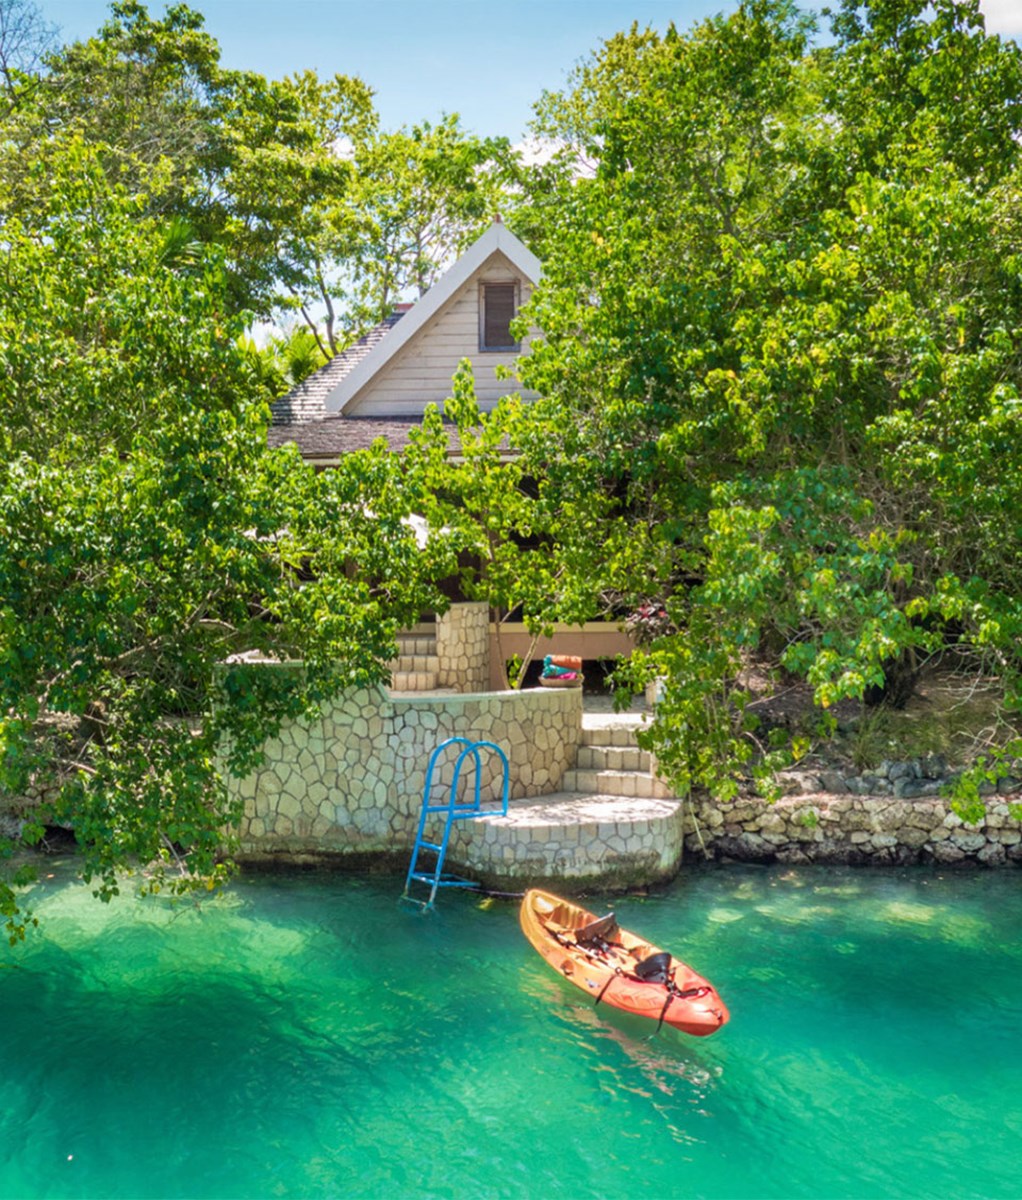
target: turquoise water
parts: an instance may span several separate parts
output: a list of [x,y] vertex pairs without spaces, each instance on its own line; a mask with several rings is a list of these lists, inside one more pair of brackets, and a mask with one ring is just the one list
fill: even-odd
[[621,923],[674,950],[714,981],[732,1011],[732,1023],[712,1039],[696,1040],[669,1030],[650,1040],[646,1022],[600,1009],[556,976],[523,940],[513,904],[447,892],[432,916],[399,907],[400,879],[311,875],[249,879],[198,909],[123,899],[102,907],[79,885],[52,879],[35,896],[44,929],[25,946],[3,954],[0,1197],[509,1197],[578,1200],[611,1197],[1019,1197],[1022,1112],[1022,876],[1009,871],[978,874],[729,868],[693,872],[660,894],[615,902]]

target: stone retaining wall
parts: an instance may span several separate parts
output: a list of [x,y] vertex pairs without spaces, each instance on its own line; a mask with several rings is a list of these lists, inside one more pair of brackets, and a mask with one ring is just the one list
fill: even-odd
[[[874,767],[861,770],[835,764],[803,765],[780,774],[779,781],[785,793],[875,796],[893,796],[908,799],[943,795],[947,788],[960,774],[960,769],[950,766],[941,754],[929,754],[922,757],[905,760],[886,760]],[[1022,788],[1022,760],[1010,764],[1013,769],[996,784],[991,782],[980,784],[981,796],[1016,795]]]
[[[822,767],[788,772],[783,782],[788,793],[775,803],[748,796],[722,803],[699,797],[652,814],[637,800],[623,797],[612,813],[584,796],[566,806],[562,797],[546,811],[541,802],[520,807],[506,820],[469,823],[454,830],[452,860],[461,859],[489,879],[508,881],[541,875],[549,867],[552,880],[612,879],[608,864],[630,854],[652,882],[673,870],[683,837],[685,858],[791,863],[1022,865],[1021,770],[986,790],[987,815],[975,825],[963,822],[938,793],[951,775],[943,761],[934,758],[888,764],[862,774]],[[581,690],[537,689],[520,692],[391,696],[382,688],[351,690],[325,706],[320,720],[291,722],[266,746],[266,764],[244,780],[228,782],[245,811],[238,832],[241,861],[357,859],[364,855],[406,855],[415,837],[429,755],[451,735],[495,742],[509,753],[511,798],[539,800],[560,790],[565,771],[575,766],[581,734]],[[0,796],[0,832],[14,833],[40,796]],[[496,802],[500,761],[494,755],[483,763],[483,796]],[[436,773],[435,799],[446,798],[453,757]],[[471,782],[472,772],[466,763],[462,783]],[[260,669],[290,669],[268,664]]]
[[541,800],[514,805],[506,818],[494,817],[458,823],[452,834],[449,857],[489,887],[501,890],[518,890],[531,885],[554,885],[564,890],[629,888],[669,880],[676,875],[683,858],[684,804],[678,799],[593,796],[579,794],[572,799],[561,796],[551,805]]
[[810,794],[784,797],[772,805],[758,798],[742,798],[723,803],[697,798],[687,805],[685,847],[687,857],[772,863],[845,863],[855,865],[880,865],[925,863],[999,866],[1022,863],[1022,824],[1010,813],[1020,797],[987,799],[987,816],[976,825],[964,823],[942,798]]
[[[420,812],[429,756],[440,743],[452,735],[494,742],[508,753],[511,798],[556,792],[566,769],[573,766],[581,732],[581,692],[573,689],[454,695],[390,696],[381,688],[348,691],[324,707],[320,720],[290,722],[266,747],[266,765],[230,787],[244,803],[244,817],[238,830],[240,860],[313,859],[406,851],[413,843]],[[493,803],[499,794],[500,759],[492,753],[483,760],[482,796]],[[456,755],[449,750],[434,774],[436,800],[445,800]],[[467,761],[462,770],[462,785],[474,776]]]

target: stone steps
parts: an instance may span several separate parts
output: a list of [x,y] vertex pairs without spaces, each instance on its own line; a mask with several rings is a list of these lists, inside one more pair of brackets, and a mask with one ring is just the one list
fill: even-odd
[[684,806],[651,771],[651,756],[637,746],[636,735],[646,718],[644,713],[584,713],[575,764],[563,773],[559,791],[511,800],[506,817],[496,813],[453,823],[447,861],[456,872],[459,865],[490,886],[517,889],[534,881],[556,889],[559,882],[576,886],[622,886],[672,877],[681,859],[684,841]]
[[635,747],[592,745],[583,744],[578,749],[576,763],[577,768],[581,770],[610,771],[638,771],[649,772],[652,759],[648,753]]
[[636,733],[644,726],[646,716],[642,713],[629,713],[615,714],[587,713],[583,715],[582,730],[582,746],[590,748],[600,748],[637,749]]
[[391,692],[431,692],[437,690],[437,671],[411,672],[392,670],[390,688]]
[[577,751],[575,768],[565,773],[564,788],[569,791],[640,798],[657,798],[670,796],[669,789],[653,774],[651,754],[638,748],[637,735],[647,718],[644,713],[600,714],[589,713],[583,715],[582,742]]
[[395,692],[419,692],[436,691],[438,687],[439,664],[437,659],[435,629],[425,625],[420,625],[409,631],[402,631],[397,635],[398,657],[390,664],[391,678],[390,691]]
[[665,785],[648,772],[636,770],[585,770],[574,768],[565,772],[562,785],[565,791],[588,794],[598,794],[632,798],[656,798],[670,794]]
[[398,633],[397,638],[399,656],[407,655],[414,656],[425,656],[435,658],[437,649],[435,636],[417,632],[411,633]]
[[583,714],[582,739],[575,766],[564,773],[560,792],[511,801],[506,818],[496,814],[463,823],[452,835],[451,854],[471,864],[473,871],[495,884],[517,885],[532,880],[580,882],[586,880],[624,886],[641,878],[648,881],[673,876],[682,857],[684,834],[684,805],[651,772],[651,756],[637,747],[636,736],[645,714]]
[[632,802],[634,798],[621,795],[589,793],[565,790],[538,797],[528,797],[510,801],[506,818],[496,813],[481,819],[501,827],[556,828],[563,824],[566,815],[584,822],[613,823],[632,822],[637,819],[660,818],[673,811],[673,805],[681,802],[669,797],[657,798],[645,797],[637,804]]
[[393,663],[393,670],[407,673],[433,671],[437,670],[437,660],[435,655],[401,653]]

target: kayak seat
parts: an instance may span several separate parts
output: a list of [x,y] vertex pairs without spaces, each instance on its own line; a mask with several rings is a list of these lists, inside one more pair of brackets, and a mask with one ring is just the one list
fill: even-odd
[[580,945],[592,945],[602,941],[606,941],[617,928],[616,915],[612,912],[603,917],[590,922],[578,928],[574,932],[575,941]]
[[634,969],[634,973],[641,981],[653,983],[664,984],[670,982],[670,971],[671,955],[667,952],[660,952],[649,956],[637,963]]

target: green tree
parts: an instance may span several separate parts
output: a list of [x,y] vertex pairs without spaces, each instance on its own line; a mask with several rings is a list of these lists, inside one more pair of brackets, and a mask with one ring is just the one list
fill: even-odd
[[[270,316],[278,304],[330,303],[328,279],[336,258],[349,252],[343,213],[354,168],[337,150],[341,141],[365,138],[376,123],[369,90],[360,80],[339,75],[322,82],[312,71],[274,82],[255,73],[222,69],[217,41],[205,31],[201,14],[181,3],[169,8],[162,19],[152,18],[140,0],[115,0],[109,21],[91,38],[64,47],[47,57],[30,105],[24,105],[10,131],[21,158],[33,162],[69,137],[80,136],[96,148],[109,180],[146,197],[147,210],[186,220],[201,240],[222,245],[235,304]],[[31,172],[17,172],[22,182],[14,195],[26,210],[36,203],[39,187]],[[328,309],[325,340],[330,343],[333,330]]]
[[370,90],[360,79],[339,74],[323,80],[310,70],[273,82],[252,71],[226,70],[199,11],[175,3],[158,19],[138,0],[114,0],[109,19],[94,36],[45,54],[30,51],[46,31],[29,0],[3,0],[0,28],[0,60],[10,101],[4,122],[1,206],[27,218],[46,198],[48,162],[60,158],[69,139],[80,137],[95,149],[109,181],[144,199],[146,211],[186,224],[196,240],[221,246],[233,305],[267,320],[300,318],[327,360],[388,314],[397,298],[420,294],[499,208],[515,167],[505,140],[474,138],[463,131],[455,116],[392,133],[379,130]]
[[[71,826],[82,850],[83,873],[110,896],[126,866],[145,868],[144,888],[213,886],[223,877],[225,834],[236,817],[224,785],[224,773],[246,772],[276,725],[346,685],[385,679],[395,628],[440,599],[429,580],[452,569],[441,543],[423,555],[403,520],[410,508],[396,483],[398,464],[380,449],[351,459],[337,472],[318,476],[292,452],[266,450],[266,412],[238,338],[246,318],[232,311],[222,254],[190,243],[110,182],[101,154],[77,142],[52,159],[48,206],[32,223],[9,217],[0,238],[6,293],[0,313],[0,528],[0,788],[18,797],[32,781],[50,793],[47,805],[29,816],[28,841],[50,820]],[[301,659],[301,672],[257,672],[237,658],[252,652],[275,659]],[[24,930],[14,892],[2,883],[0,901],[12,938]]]
[[360,329],[386,316],[395,301],[404,296],[421,297],[466,245],[486,227],[501,209],[514,159],[506,139],[480,139],[465,132],[454,114],[434,125],[427,122],[394,132],[378,132],[352,148],[357,171],[349,218],[356,232],[345,281],[349,323]]
[[136,192],[147,191],[153,210],[182,213],[185,205],[194,202],[201,188],[200,171],[207,160],[221,92],[232,77],[219,68],[219,46],[204,29],[202,16],[181,3],[170,6],[162,19],[150,18],[146,6],[136,0],[118,0],[111,4],[111,16],[94,37],[62,47],[45,56],[37,66],[38,86],[33,90],[31,106],[24,106],[14,133],[27,149],[61,134],[81,136],[96,147],[109,179]]
[[[605,597],[593,586],[608,554],[635,553],[635,532],[624,522],[614,522],[599,497],[580,489],[576,501],[544,471],[532,472],[533,459],[521,450],[528,407],[517,394],[504,397],[491,412],[479,410],[470,361],[464,359],[453,379],[452,393],[442,410],[430,405],[401,460],[402,482],[407,498],[433,530],[443,530],[446,553],[455,555],[461,592],[468,598],[489,602],[497,633],[497,652],[506,673],[507,660],[501,648],[501,628],[509,620],[523,621],[533,638],[533,649],[541,636],[549,636],[555,623],[581,624],[605,611]],[[532,650],[504,682],[520,687]],[[457,439],[458,457],[448,455],[450,426]]]
[[570,92],[544,99],[541,123],[587,171],[555,185],[563,200],[531,314],[546,336],[523,365],[524,381],[544,397],[531,412],[540,445],[544,425],[562,430],[546,451],[563,481],[576,473],[648,532],[650,570],[605,575],[633,604],[657,589],[675,631],[636,659],[634,673],[667,676],[667,693],[649,740],[677,782],[726,789],[757,743],[745,717],[741,670],[756,653],[811,682],[820,706],[873,693],[905,694],[922,659],[951,643],[997,665],[1013,702],[1020,626],[1016,473],[1004,465],[1017,459],[1020,333],[1022,322],[1017,272],[1022,66],[1019,48],[986,35],[975,0],[848,0],[834,17],[835,43],[813,50],[809,22],[784,0],[747,0],[735,14],[661,37],[635,29],[612,39],[576,73]]
[[[280,313],[298,313],[328,359],[389,312],[396,299],[407,293],[421,295],[447,263],[498,209],[512,158],[506,140],[478,139],[465,133],[454,116],[393,133],[380,132],[369,88],[359,79],[342,75],[323,80],[310,70],[273,82],[253,72],[223,69],[217,41],[205,31],[202,15],[184,4],[171,5],[162,18],[153,18],[140,0],[114,0],[110,18],[93,37],[68,45],[23,68],[20,78],[35,84],[7,129],[9,207],[26,213],[39,202],[40,185],[34,166],[69,137],[80,136],[96,148],[110,181],[146,197],[147,210],[186,220],[200,240],[222,245],[235,304],[268,319]],[[5,1],[22,26],[35,11],[30,4]],[[8,36],[13,61],[16,30]]]
[[6,107],[15,107],[22,101],[24,90],[30,89],[44,57],[53,47],[56,41],[56,29],[45,22],[36,6],[29,0],[0,0],[0,89],[3,93]]

